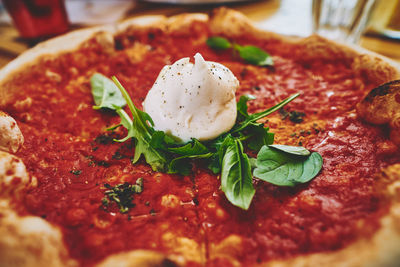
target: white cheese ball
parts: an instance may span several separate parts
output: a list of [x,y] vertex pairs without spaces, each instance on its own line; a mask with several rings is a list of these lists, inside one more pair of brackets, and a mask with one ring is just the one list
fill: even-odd
[[183,58],[177,61],[172,65],[165,66],[161,71],[156,81],[146,97],[143,104],[144,109],[152,118],[154,122],[154,128],[165,132],[177,138],[183,142],[190,141],[192,137],[201,141],[214,139],[221,134],[230,130],[233,126],[237,115],[235,93],[240,83],[230,70],[221,64],[209,61],[205,61],[199,53],[194,56],[195,63],[191,63],[189,58]]

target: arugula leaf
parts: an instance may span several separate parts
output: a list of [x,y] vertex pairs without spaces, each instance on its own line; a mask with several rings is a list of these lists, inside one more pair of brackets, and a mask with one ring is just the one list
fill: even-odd
[[248,209],[250,205],[255,192],[252,182],[251,165],[248,156],[243,151],[243,146],[240,141],[231,137],[233,139],[226,141],[230,144],[227,147],[223,157],[221,175],[221,184],[222,190],[225,194],[228,200],[234,205],[246,210]]
[[128,135],[124,138],[122,140],[118,140],[119,142],[123,142],[130,138],[134,138],[136,142],[135,143],[135,153],[133,158],[132,163],[136,163],[140,158],[142,154],[145,158],[146,162],[151,166],[154,171],[161,171],[165,170],[168,160],[166,155],[161,151],[156,149],[150,145],[152,134],[154,133],[154,129],[148,125],[154,124],[150,116],[146,113],[136,108],[129,96],[127,92],[124,88],[119,82],[115,76],[113,76],[112,79],[115,83],[121,92],[124,97],[133,116],[133,120],[131,120],[124,110],[118,108],[117,112],[121,118],[121,123],[124,127],[128,129]]
[[242,95],[237,103],[237,118],[239,121],[249,117],[248,110],[247,102],[251,100],[253,100],[257,98],[251,95]]
[[107,108],[115,110],[123,107],[127,104],[125,100],[118,88],[110,79],[101,74],[97,73],[92,76],[90,80],[91,84],[93,98],[96,105],[92,107],[95,109]]
[[214,49],[225,50],[232,47],[232,45],[226,38],[215,36],[216,37],[211,37],[207,39],[206,44],[210,47]]
[[245,143],[246,143],[248,148],[255,151],[259,151],[263,145],[272,145],[274,140],[274,133],[270,132],[269,133],[269,128],[265,128],[263,124],[249,124],[246,129],[246,132],[248,132],[248,134],[246,137]]
[[[317,175],[322,167],[322,158],[320,154],[316,152],[311,153],[309,157],[295,155],[290,153],[287,153],[277,149],[271,148],[267,146],[263,146],[257,156],[257,167],[255,168],[253,173],[255,177],[279,186],[295,186],[296,184],[308,182]],[[285,148],[286,150],[290,149]]]
[[306,148],[299,146],[295,146],[281,145],[277,145],[279,144],[273,145],[272,144],[268,146],[290,154],[304,156],[309,156],[310,154],[310,150],[309,152]]
[[250,45],[242,46],[235,44],[234,49],[238,52],[240,57],[249,63],[254,65],[261,66],[273,66],[274,63],[272,57],[266,52],[258,47]]
[[190,162],[190,159],[194,159],[209,158],[214,154],[212,153],[207,153],[203,154],[199,154],[187,155],[175,158],[171,161],[168,167],[168,173],[177,173],[183,175],[189,175],[192,169],[192,166]]
[[172,147],[168,148],[169,151],[180,155],[199,155],[209,153],[209,152],[208,148],[199,141],[196,139],[192,139],[192,141],[183,146],[177,147]]
[[254,123],[258,120],[269,115],[274,112],[278,110],[299,96],[299,93],[295,93],[297,94],[292,95],[276,105],[264,111],[257,113],[255,113],[250,115],[243,121],[238,124],[236,124],[230,132],[235,133],[241,131],[246,128],[249,124]]
[[196,139],[192,139],[192,141],[185,145],[177,147],[169,147],[168,150],[169,151],[182,156],[173,159],[170,163],[168,167],[168,173],[178,173],[184,175],[188,175],[192,169],[192,165],[190,163],[190,159],[201,159],[213,157],[214,153],[209,152],[209,149],[199,141]]

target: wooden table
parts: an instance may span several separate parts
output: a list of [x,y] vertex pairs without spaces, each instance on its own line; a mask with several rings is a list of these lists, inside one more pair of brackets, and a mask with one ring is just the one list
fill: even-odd
[[[169,16],[185,12],[208,12],[217,6],[215,5],[178,5],[156,4],[141,2],[137,2],[134,8],[129,12],[128,17],[155,14],[161,14]],[[28,49],[30,45],[19,37],[17,30],[13,26],[7,25],[0,25],[0,67],[6,64],[21,53]],[[253,1],[241,3],[229,4],[228,6],[243,13],[255,22],[261,24],[277,12],[282,2],[279,0],[266,0],[264,1]],[[370,50],[386,56],[400,62],[400,42],[379,37],[373,36],[364,36],[361,40],[360,44],[361,46]],[[290,25],[286,25],[285,27],[290,27]]]

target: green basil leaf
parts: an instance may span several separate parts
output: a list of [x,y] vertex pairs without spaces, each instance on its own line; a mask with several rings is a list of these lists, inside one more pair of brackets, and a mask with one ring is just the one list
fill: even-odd
[[280,150],[265,146],[262,147],[257,156],[257,166],[253,173],[255,177],[279,186],[294,186],[299,183],[304,183],[309,181],[317,175],[322,167],[322,157],[316,152],[312,153],[309,157],[299,156],[287,153]]
[[248,156],[243,151],[243,147],[240,141],[236,139],[237,140],[230,141],[225,151],[222,163],[221,180],[221,187],[227,198],[232,204],[245,210],[248,210],[255,192],[252,182],[251,165]]
[[272,145],[272,144],[268,146],[290,154],[302,156],[309,156],[311,153],[306,148],[299,146],[277,145],[279,144]]
[[266,52],[258,47],[250,45],[242,46],[235,44],[234,47],[235,50],[238,51],[240,57],[249,63],[254,65],[261,66],[273,66],[273,60],[271,56]]
[[97,73],[92,76],[90,80],[91,84],[93,98],[96,105],[92,107],[95,109],[106,108],[115,110],[123,107],[127,104],[125,100],[118,88],[113,81],[101,74]]
[[225,50],[231,48],[232,44],[225,38],[221,37],[214,36],[216,37],[211,37],[207,39],[206,43],[210,48],[214,49]]
[[257,159],[252,157],[249,157],[249,161],[250,163],[251,169],[255,169],[257,166]]
[[303,162],[303,173],[300,177],[296,178],[296,182],[301,183],[305,183],[317,176],[321,169],[323,164],[323,160],[321,155],[320,154],[316,152],[312,152],[310,156]]
[[278,150],[271,149],[267,146],[263,146],[259,152],[257,156],[257,166],[254,170],[253,175],[258,178],[262,180],[266,181],[279,186],[294,186],[295,184],[292,178],[294,171],[298,176],[298,168],[295,161],[285,153]]

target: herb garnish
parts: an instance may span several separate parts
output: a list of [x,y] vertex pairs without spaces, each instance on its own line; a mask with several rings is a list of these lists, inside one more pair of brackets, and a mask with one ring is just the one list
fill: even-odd
[[108,184],[104,184],[104,188],[109,189],[104,192],[105,196],[102,200],[102,206],[106,209],[113,203],[117,204],[118,208],[121,213],[125,213],[129,211],[129,209],[134,207],[136,204],[132,203],[134,194],[140,194],[143,190],[143,178],[138,178],[135,184],[130,184],[126,182],[122,184],[119,184],[114,187]]
[[126,105],[126,102],[117,86],[109,79],[101,74],[97,73],[92,76],[90,81],[92,89],[92,93],[96,106],[93,106],[93,109],[108,108],[110,109],[121,108]]
[[[295,186],[296,184],[308,182],[317,175],[322,167],[322,157],[316,152],[311,153],[306,148],[280,145],[273,145],[274,135],[259,120],[282,108],[300,94],[294,94],[276,105],[259,113],[249,114],[247,102],[256,98],[250,95],[241,96],[237,104],[237,120],[232,129],[213,140],[201,142],[195,138],[185,144],[179,143],[172,137],[161,131],[157,131],[153,128],[154,124],[150,116],[146,113],[137,109],[126,91],[114,76],[112,79],[121,92],[133,117],[133,119],[118,105],[109,105],[121,117],[121,123],[111,129],[123,126],[129,131],[125,138],[114,141],[123,142],[133,137],[135,144],[135,154],[132,162],[136,163],[142,155],[154,171],[158,171],[186,175],[190,174],[192,167],[192,160],[196,159],[205,161],[209,169],[216,174],[221,173],[221,187],[227,198],[232,204],[243,209],[247,210],[251,203],[255,190],[252,182],[253,176],[279,186]],[[120,186],[117,191],[109,189],[105,202],[112,199],[118,204],[122,202],[117,192],[133,190]],[[244,152],[248,149],[258,152],[257,159],[251,158]],[[127,209],[120,206],[121,213]],[[92,90],[101,90],[97,87],[92,87]],[[104,101],[110,103],[109,98]],[[118,196],[119,202],[114,197]],[[131,203],[128,197],[127,203]]]
[[69,172],[75,175],[78,176],[82,173],[82,170],[78,170],[74,169]]
[[214,36],[207,39],[206,43],[210,48],[218,50],[224,50],[232,48],[232,52],[235,54],[236,52],[242,59],[251,64],[259,66],[273,66],[273,60],[271,56],[266,52],[260,48],[255,46],[250,45],[242,46],[238,44],[234,43],[230,43],[227,39],[218,36]]
[[283,108],[282,107],[279,111],[279,113],[281,116],[282,120],[284,120],[287,118],[289,118],[289,120],[295,123],[299,123],[303,122],[303,117],[307,115],[306,114],[302,112],[294,111],[288,111]]

